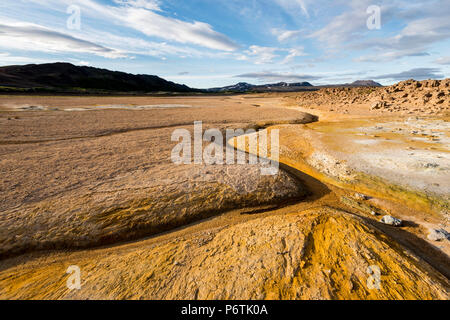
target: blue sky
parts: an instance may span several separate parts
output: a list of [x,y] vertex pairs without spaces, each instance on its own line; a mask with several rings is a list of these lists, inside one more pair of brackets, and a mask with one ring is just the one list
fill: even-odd
[[[331,83],[344,83],[362,79],[373,79],[386,85],[410,78],[422,79],[450,77],[450,0],[415,1],[411,0],[336,0],[332,1],[316,0],[57,0],[2,0],[0,4],[0,65],[39,63],[62,61],[139,74],[154,74],[176,82],[199,88],[222,86],[244,81],[257,84],[283,81],[290,82],[308,81],[316,85]],[[367,28],[375,11],[368,11],[369,6],[377,6],[380,10],[380,29]],[[78,8],[80,13],[78,30],[76,15]]]

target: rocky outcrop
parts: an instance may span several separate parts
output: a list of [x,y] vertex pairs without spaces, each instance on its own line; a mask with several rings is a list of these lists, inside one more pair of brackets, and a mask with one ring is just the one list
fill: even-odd
[[325,88],[315,92],[306,92],[298,93],[295,98],[289,98],[287,101],[301,107],[344,113],[360,113],[361,111],[370,112],[392,114],[390,113],[411,114],[441,114],[450,111],[450,79],[443,80],[429,80],[423,81],[407,80],[391,86],[385,87],[355,88],[342,87],[340,88]]
[[402,220],[396,218],[389,215],[385,215],[380,221],[385,224],[392,226],[398,227],[402,226],[403,222]]
[[450,238],[450,233],[443,229],[431,229],[429,234],[427,238],[432,241],[438,241],[449,240]]

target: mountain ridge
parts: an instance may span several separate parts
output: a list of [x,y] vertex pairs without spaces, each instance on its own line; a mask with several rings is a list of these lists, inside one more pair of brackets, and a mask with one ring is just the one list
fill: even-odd
[[64,62],[54,63],[5,66],[0,67],[0,92],[27,93],[43,92],[52,93],[65,93],[106,94],[110,93],[129,94],[141,94],[162,92],[175,93],[237,93],[260,92],[287,92],[314,91],[326,87],[379,87],[383,85],[371,80],[358,80],[352,83],[315,86],[308,82],[298,82],[292,83],[282,82],[256,85],[245,82],[240,82],[234,85],[205,89],[196,89],[166,80],[155,75],[139,74],[134,74],[87,66],[78,66]]
[[56,63],[20,65],[8,66],[0,67],[0,86],[21,89],[34,89],[48,91],[90,91],[113,92],[158,92],[163,91],[184,93],[198,91],[187,86],[174,83],[166,80],[154,75],[146,75],[142,74],[136,75],[128,73],[86,66],[76,66],[69,63],[58,62]]
[[223,87],[211,88],[205,90],[208,92],[218,93],[225,92],[233,92],[240,93],[252,91],[261,92],[284,91],[293,91],[306,90],[314,86],[308,82],[291,83],[281,82],[269,84],[255,85],[245,82],[236,83],[238,84]]

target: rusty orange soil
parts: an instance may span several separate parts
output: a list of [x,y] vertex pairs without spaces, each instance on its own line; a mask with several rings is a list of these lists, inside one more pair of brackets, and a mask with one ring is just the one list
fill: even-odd
[[[301,94],[263,94],[257,95],[202,97],[26,97],[0,96],[0,170],[2,174],[0,206],[0,228],[6,236],[1,238],[4,257],[0,262],[0,297],[6,299],[449,299],[450,272],[448,241],[433,243],[426,238],[429,227],[447,224],[444,212],[422,210],[414,196],[402,201],[394,191],[390,197],[374,191],[375,181],[386,187],[391,181],[376,171],[372,176],[381,180],[368,180],[360,175],[357,183],[349,183],[349,177],[363,170],[356,166],[332,168],[312,155],[318,150],[340,152],[366,123],[391,123],[402,117],[403,109],[389,118],[375,109],[346,112],[310,109]],[[205,128],[252,128],[267,127],[280,129],[281,155],[281,173],[268,179],[259,177],[257,168],[212,166],[173,166],[169,158],[174,144],[169,138],[176,127],[192,130],[193,121],[203,120]],[[81,290],[67,289],[67,267],[77,265],[81,270]],[[406,221],[401,228],[383,225],[372,211],[393,215]],[[371,275],[368,268],[380,268],[380,288],[369,286]],[[428,142],[401,140],[408,147],[418,149]],[[403,139],[401,135],[384,132],[381,139]],[[361,200],[356,192],[372,195],[370,199]],[[435,119],[448,121],[443,115],[434,115]],[[353,154],[364,150],[352,145]],[[26,106],[40,106],[39,110],[31,111]],[[342,131],[353,127],[354,132]]]

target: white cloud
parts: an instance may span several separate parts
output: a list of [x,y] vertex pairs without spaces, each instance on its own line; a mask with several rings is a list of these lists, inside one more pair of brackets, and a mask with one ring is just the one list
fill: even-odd
[[[435,43],[450,38],[450,21],[448,17],[450,13],[450,7],[447,0],[439,0],[421,3],[401,0],[383,1],[379,3],[381,10],[381,31],[372,31],[368,29],[366,24],[368,16],[366,9],[369,5],[373,4],[373,0],[362,0],[360,1],[350,1],[348,10],[335,17],[324,27],[308,35],[309,38],[315,39],[325,44],[328,48],[350,50],[371,50],[372,53],[353,60],[361,62],[363,61],[378,62],[390,61],[407,57],[428,55],[429,46]],[[394,19],[398,24],[399,20],[406,25],[395,34],[387,36],[387,31],[381,38],[378,34],[384,30],[390,31],[388,25]]]
[[213,54],[211,51],[205,50],[200,50],[186,45],[186,46],[175,44],[170,44],[166,42],[148,41],[141,38],[129,37],[121,36],[113,34],[107,32],[87,30],[83,30],[83,35],[91,41],[96,43],[100,43],[105,46],[114,47],[121,51],[128,53],[126,54],[142,55],[155,57],[172,56],[176,56],[185,58],[188,57],[207,57]]
[[108,58],[121,58],[127,56],[122,52],[96,44],[92,42],[81,39],[62,33],[50,29],[39,25],[27,23],[15,23],[13,24],[0,24],[0,47],[6,48],[31,51],[52,52],[56,53],[61,52],[69,52],[88,53]]
[[442,70],[435,68],[415,68],[410,70],[402,72],[396,73],[386,74],[373,77],[373,79],[385,79],[402,80],[413,79],[417,80],[434,79],[439,79],[445,76],[439,72]]
[[13,56],[8,53],[0,53],[0,65],[22,64],[35,63],[45,63],[50,62],[50,60],[44,59],[37,59],[28,57],[18,56]]
[[302,31],[300,30],[288,30],[272,29],[272,33],[276,36],[279,42],[283,42],[296,39],[297,38],[302,34]]
[[368,31],[367,24],[367,20],[368,16],[366,12],[367,7],[371,4],[371,0],[363,0],[359,1],[349,1],[350,9],[335,17],[324,27],[308,35],[309,38],[314,38],[324,43],[331,48],[338,48],[342,47],[347,43],[358,38],[356,37]]
[[148,10],[133,8],[121,8],[115,10],[123,23],[149,36],[153,36],[181,43],[189,43],[217,50],[228,51],[233,51],[239,48],[236,44],[224,35],[217,32],[208,24],[201,22],[195,21],[191,23],[163,16]]
[[237,59],[240,60],[249,60],[249,57],[253,59],[254,64],[269,64],[274,63],[276,59],[283,55],[285,55],[284,59],[279,62],[282,64],[286,64],[290,63],[294,61],[296,57],[304,56],[308,55],[304,51],[304,47],[288,48],[266,47],[254,45],[247,50],[245,52],[247,56],[238,56]]
[[303,74],[287,73],[281,72],[264,71],[260,72],[247,73],[234,76],[235,78],[239,78],[256,79],[261,82],[276,81],[292,82],[293,81],[302,82],[307,81],[318,80],[322,78],[320,76]]
[[446,57],[441,57],[435,60],[435,63],[443,65],[450,65],[450,56],[444,56]]
[[282,63],[285,64],[291,63],[296,57],[305,56],[307,55],[304,52],[304,48],[302,47],[298,47],[300,48],[293,48],[289,50],[289,53],[285,58]]
[[363,42],[355,48],[374,48],[384,52],[387,50],[393,51],[392,56],[393,59],[400,58],[406,56],[421,56],[428,55],[425,51],[427,50],[428,46],[436,42],[442,41],[450,38],[450,21],[448,18],[447,14],[450,14],[450,5],[446,11],[444,7],[441,11],[433,12],[431,17],[421,18],[410,22],[396,35],[391,37],[371,39]]
[[[214,30],[212,26],[206,23],[197,21],[189,22],[166,16],[159,14],[154,11],[161,11],[159,1],[139,0],[115,0],[116,6],[104,5],[98,3],[92,0],[77,0],[76,4],[80,6],[82,10],[82,15],[86,14],[96,19],[102,19],[126,26],[141,32],[145,35],[185,44],[196,45],[220,51],[234,51],[240,47],[225,35]],[[50,7],[65,6],[73,4],[73,0],[31,0]]]
[[236,60],[241,61],[247,61],[249,59],[246,55],[242,54],[236,56]]
[[83,66],[90,66],[90,62],[82,60],[70,59],[68,59],[70,62],[76,65]]
[[142,8],[155,11],[162,11],[160,7],[160,1],[156,0],[114,0],[115,3],[120,5],[129,6],[137,8]]
[[354,59],[355,62],[387,62],[391,61],[405,57],[414,57],[429,56],[430,54],[426,52],[421,52],[417,49],[413,49],[411,50],[406,50],[390,51],[364,56]]
[[306,5],[306,1],[304,0],[275,0],[276,3],[281,7],[288,13],[294,16],[298,15],[300,13],[304,15],[305,16],[309,17],[309,13]]
[[254,46],[250,46],[249,50],[246,51],[247,55],[252,56],[255,58],[255,64],[266,64],[271,63],[279,56],[275,53],[278,49],[279,48],[268,47],[264,47],[253,45]]

